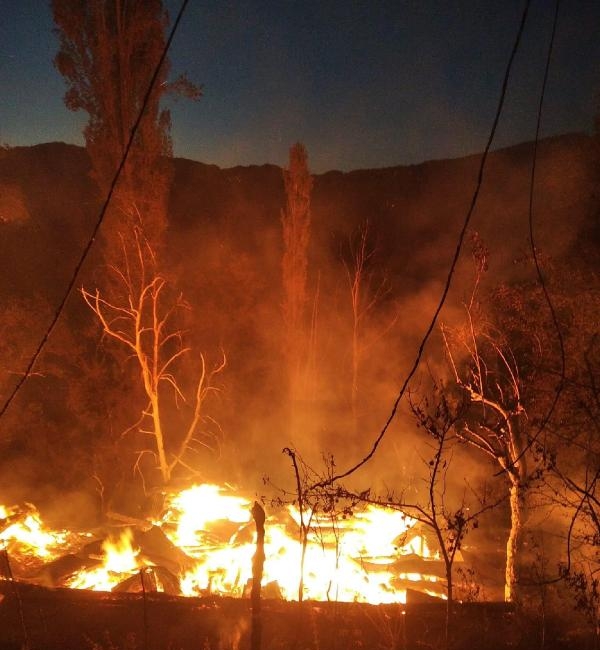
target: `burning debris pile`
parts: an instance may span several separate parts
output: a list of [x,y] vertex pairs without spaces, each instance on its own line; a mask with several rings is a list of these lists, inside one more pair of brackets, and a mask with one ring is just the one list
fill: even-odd
[[[236,597],[248,596],[251,582],[252,557],[255,551],[255,535],[250,500],[230,493],[222,486],[204,484],[170,495],[161,519],[133,526],[91,531],[50,530],[45,527],[36,508],[28,503],[23,507],[0,506],[0,545],[8,562],[0,570],[0,579],[12,578],[37,585],[110,592],[162,592],[173,595],[190,596],[218,595]],[[432,553],[416,521],[396,511],[370,505],[348,517],[314,513],[307,537],[303,574],[304,598],[312,600],[381,603],[404,603],[408,589],[438,597],[444,597],[443,566],[436,554]],[[297,599],[301,572],[300,514],[292,505],[268,516],[266,530],[263,593],[266,598]]]

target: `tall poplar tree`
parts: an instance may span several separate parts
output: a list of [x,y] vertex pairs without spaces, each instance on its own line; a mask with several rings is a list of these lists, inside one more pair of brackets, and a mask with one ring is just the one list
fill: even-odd
[[180,93],[196,99],[201,91],[184,77],[167,83],[169,68],[167,60],[160,67],[151,92],[146,99],[151,81],[165,48],[165,31],[168,19],[161,0],[52,0],[52,9],[60,46],[54,63],[67,82],[66,105],[72,111],[86,111],[89,117],[84,133],[86,148],[90,156],[93,177],[102,195],[106,195],[124,154],[134,125],[145,101],[144,113],[114,196],[113,209],[109,215],[110,225],[105,231],[127,236],[132,226],[141,227],[145,238],[154,246],[159,244],[166,225],[166,207],[171,176],[169,161],[171,155],[170,112],[161,108],[160,101],[167,93]]
[[296,428],[298,417],[298,404],[302,402],[306,395],[306,381],[305,372],[309,355],[309,334],[307,310],[308,302],[308,251],[310,238],[311,220],[310,204],[313,180],[308,167],[308,156],[305,147],[299,142],[291,147],[289,154],[289,168],[283,172],[286,195],[286,205],[281,215],[284,247],[282,264],[283,294],[283,312],[285,331],[285,348],[288,370],[291,410],[291,429],[293,434]]
[[[198,98],[201,91],[183,76],[168,82],[169,65],[164,56],[168,19],[162,0],[51,0],[59,43],[55,64],[67,83],[65,102],[69,110],[86,112],[88,116],[84,137],[94,179],[102,199],[106,197],[127,150],[136,123],[137,128],[102,226],[103,256],[107,267],[96,277],[97,287],[81,291],[100,322],[104,334],[127,346],[133,344],[137,366],[117,357],[104,368],[111,378],[105,384],[119,386],[120,393],[114,399],[128,405],[128,415],[143,413],[138,424],[126,428],[132,449],[143,450],[135,463],[141,474],[154,482],[153,470],[158,469],[162,481],[166,482],[188,448],[202,418],[200,411],[205,388],[203,361],[200,373],[188,435],[181,439],[168,434],[161,415],[167,407],[161,408],[175,392],[178,397],[183,396],[182,389],[173,383],[172,367],[183,353],[175,345],[181,338],[177,323],[170,321],[170,314],[178,309],[178,301],[168,303],[160,290],[165,284],[160,255],[167,223],[167,206],[172,176],[171,161],[170,113],[160,105],[166,94],[172,93]],[[154,467],[141,466],[141,458],[156,458]],[[99,477],[103,489],[115,480]],[[151,404],[149,410],[141,406],[147,398]],[[120,435],[116,440],[119,447],[126,444]],[[131,456],[121,453],[125,465]],[[119,421],[115,429],[124,428],[124,422]],[[152,426],[144,426],[149,417]]]

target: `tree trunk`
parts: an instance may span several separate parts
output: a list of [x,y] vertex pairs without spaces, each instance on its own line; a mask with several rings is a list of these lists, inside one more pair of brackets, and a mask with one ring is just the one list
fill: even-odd
[[265,527],[265,512],[261,505],[255,501],[252,510],[252,515],[254,519],[257,532],[256,551],[253,559],[252,570],[251,604],[252,614],[251,641],[251,650],[260,650],[261,646],[262,632],[261,601],[261,585],[265,556],[264,547]]
[[522,511],[523,487],[518,479],[511,479],[510,498],[511,522],[510,533],[507,542],[505,577],[505,602],[515,602],[517,598],[517,560],[522,528]]
[[359,320],[357,311],[359,298],[357,289],[357,293],[356,298],[353,294],[353,304],[356,300],[356,305],[354,308],[354,313],[352,339],[352,382],[351,391],[352,413],[354,422],[355,430],[358,430],[357,416],[358,418],[358,384],[359,362],[360,347],[359,340]]
[[164,484],[167,484],[170,480],[170,469],[166,455],[165,444],[162,427],[159,402],[157,392],[151,396],[151,408],[156,446],[158,455],[159,467]]
[[447,596],[446,609],[445,632],[445,648],[448,649],[452,648],[453,644],[453,616],[454,612],[453,591],[452,564],[449,558],[446,562]]

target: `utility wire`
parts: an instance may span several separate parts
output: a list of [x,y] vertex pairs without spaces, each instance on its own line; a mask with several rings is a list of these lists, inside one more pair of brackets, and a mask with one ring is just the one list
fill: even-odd
[[354,473],[369,461],[375,454],[396,415],[400,403],[410,382],[418,369],[425,347],[434,329],[449,292],[468,227],[475,209],[482,185],[486,163],[502,112],[509,80],[514,60],[520,44],[530,6],[532,0],[526,0],[519,27],[506,68],[496,111],[488,139],[480,163],[476,185],[471,202],[463,223],[441,297],[427,329],[421,341],[413,364],[400,389],[387,420],[374,442],[369,452],[357,463],[345,471],[317,483],[312,488],[322,487],[329,485]]
[[541,126],[544,100],[557,27],[560,4],[560,0],[556,0],[551,35],[549,43],[538,107],[531,171],[529,193],[528,216],[529,236],[531,252],[538,282],[549,310],[560,349],[560,359],[561,363],[559,383],[556,388],[552,402],[548,410],[542,419],[535,434],[515,459],[511,461],[510,466],[502,470],[498,475],[515,466],[535,443],[546,427],[556,407],[566,381],[566,358],[564,340],[554,305],[550,296],[542,270],[537,250],[535,245],[534,230],[534,194],[537,164],[539,137]]
[[160,71],[189,0],[183,0],[180,8],[160,58],[156,66],[145,95],[137,118],[131,130],[129,139],[119,165],[110,185],[109,191],[98,216],[96,223],[87,243],[75,267],[62,299],[57,308],[53,318],[31,359],[24,373],[3,405],[0,411],[0,420],[4,415],[25,382],[30,376],[34,366],[53,331],[62,313],[84,263],[94,243],[105,216],[117,184],[125,165],[147,105]]

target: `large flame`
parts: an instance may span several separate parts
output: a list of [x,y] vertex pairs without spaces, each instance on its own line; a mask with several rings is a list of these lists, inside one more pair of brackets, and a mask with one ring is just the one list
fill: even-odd
[[[306,538],[303,578],[303,597],[316,600],[361,601],[375,603],[406,602],[406,589],[397,585],[402,580],[438,580],[435,576],[395,574],[390,567],[399,557],[415,552],[415,540],[402,544],[403,537],[416,521],[395,510],[368,505],[365,509],[345,518],[304,513],[304,523],[310,522]],[[171,499],[163,523],[167,534],[174,543],[197,560],[195,567],[183,576],[181,582],[182,593],[195,596],[206,592],[242,596],[251,578],[251,560],[254,553],[254,537],[251,532],[250,500],[226,495],[218,485],[202,485],[186,490]],[[264,583],[275,585],[285,599],[297,599],[301,575],[302,542],[299,537],[300,512],[290,505],[287,510],[288,517],[270,516],[266,523]],[[432,556],[422,537],[418,542],[421,557]],[[214,539],[218,531],[227,535],[218,542]],[[238,524],[228,529],[227,524]]]
[[126,578],[139,572],[141,568],[138,562],[139,549],[132,546],[132,533],[130,529],[125,529],[118,539],[114,540],[110,539],[105,540],[102,545],[103,555],[103,560],[101,565],[91,570],[81,571],[74,575],[68,582],[68,586],[79,589],[88,589],[96,591],[110,591]]
[[[373,603],[406,602],[406,583],[418,582],[421,591],[428,591],[424,585],[439,581],[436,576],[400,570],[403,558],[435,559],[424,538],[416,533],[416,521],[396,510],[368,504],[364,509],[339,517],[332,514],[305,511],[301,519],[299,509],[290,506],[270,515],[266,522],[264,584],[266,596],[297,599],[302,578],[303,598],[314,600],[358,601]],[[189,560],[179,576],[179,592],[184,595],[216,594],[238,596],[247,595],[252,575],[252,559],[255,552],[255,534],[250,499],[228,493],[224,487],[204,484],[170,495],[164,516],[154,523]],[[77,571],[65,581],[66,587],[110,591],[125,580],[144,571],[151,563],[134,544],[132,532],[126,528],[119,538],[105,540],[95,566]],[[56,550],[65,544],[64,534],[45,530],[37,512],[32,512],[9,526],[11,512],[0,505],[0,524],[5,523],[5,528],[0,527],[0,542],[18,544],[45,561],[56,557]]]
[[0,548],[4,548],[17,555],[30,554],[38,558],[46,560],[52,559],[58,555],[67,542],[68,533],[64,531],[51,531],[46,529],[43,524],[38,511],[34,506],[27,504],[25,511],[14,507],[0,506]]

